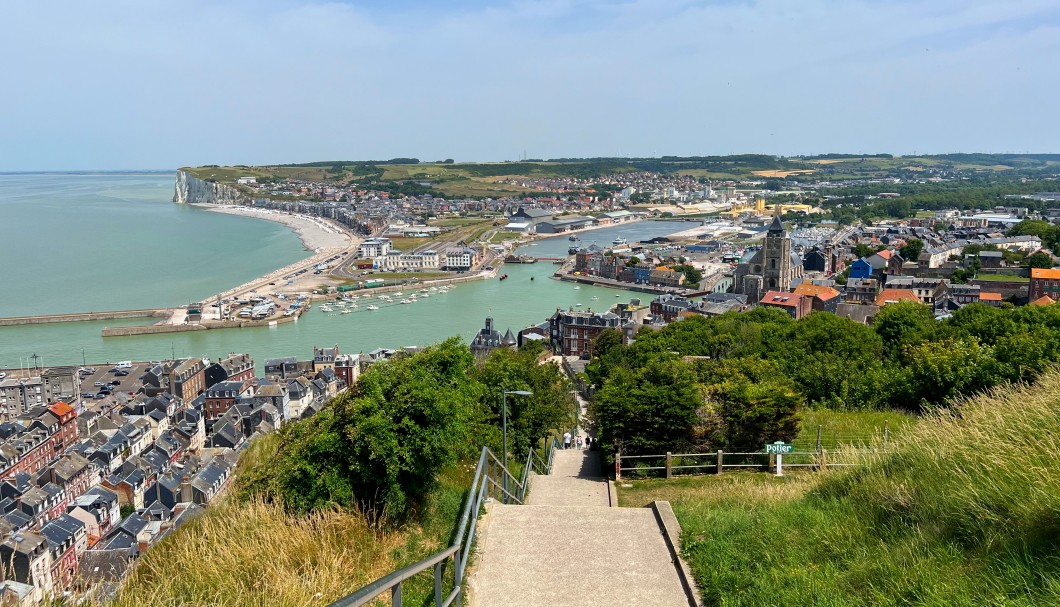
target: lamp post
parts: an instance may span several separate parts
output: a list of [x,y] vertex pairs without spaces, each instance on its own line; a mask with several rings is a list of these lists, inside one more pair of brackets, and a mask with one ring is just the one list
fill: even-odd
[[528,396],[534,393],[522,390],[514,390],[512,391],[502,391],[502,437],[503,445],[502,462],[504,470],[502,475],[503,497],[503,503],[508,503],[508,472],[507,468],[508,464],[507,421],[507,415],[506,396],[509,394],[523,396]]

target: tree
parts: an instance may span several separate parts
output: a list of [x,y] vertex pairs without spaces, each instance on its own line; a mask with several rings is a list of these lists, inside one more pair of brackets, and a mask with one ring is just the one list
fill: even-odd
[[899,253],[904,260],[911,261],[916,261],[923,249],[924,244],[922,240],[914,238],[912,238],[904,245],[899,249]]
[[635,267],[641,263],[641,259],[636,256],[632,256],[625,264],[626,267]]
[[680,360],[655,358],[634,372],[624,368],[616,369],[602,389],[597,392],[590,411],[597,423],[598,437],[605,449],[611,451],[619,447],[625,453],[659,453],[677,449],[689,442],[696,417],[696,411],[704,402],[691,368]]
[[760,451],[765,443],[792,439],[798,434],[799,408],[804,398],[771,361],[747,357],[722,362],[713,370],[714,382],[708,389],[709,398],[708,409],[710,448],[721,447],[728,451],[743,452]]
[[1029,268],[1053,268],[1053,259],[1051,255],[1041,251],[1038,251],[1027,257],[1026,261]]
[[683,273],[687,284],[692,285],[697,285],[703,280],[702,272],[693,266],[686,264],[674,266],[675,271]]
[[373,366],[348,393],[329,402],[316,416],[287,425],[280,432],[280,446],[269,463],[258,467],[242,482],[246,492],[280,503],[291,512],[306,513],[333,505],[356,507],[375,523],[404,520],[435,486],[439,471],[462,457],[472,457],[483,437],[483,386],[471,378],[474,360],[468,347],[453,338],[412,355],[401,356]]
[[873,328],[882,340],[885,352],[893,358],[900,355],[903,347],[916,344],[933,339],[938,333],[938,326],[931,309],[927,306],[916,302],[902,301],[884,306],[876,316],[873,322]]
[[485,387],[483,408],[491,412],[492,418],[490,425],[495,428],[501,427],[502,419],[501,408],[503,391],[525,390],[533,393],[527,396],[509,396],[506,400],[508,408],[507,419],[510,452],[524,456],[534,441],[555,429],[572,427],[574,420],[574,403],[571,384],[559,366],[552,364],[538,365],[535,357],[523,352],[516,352],[506,349],[499,349],[490,353],[476,373],[476,379]]

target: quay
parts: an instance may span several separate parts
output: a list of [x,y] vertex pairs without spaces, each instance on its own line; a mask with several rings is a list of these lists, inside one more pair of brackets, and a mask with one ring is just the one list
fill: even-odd
[[0,326],[12,326],[55,323],[118,319],[166,317],[171,316],[171,309],[141,309],[139,310],[127,310],[96,312],[89,312],[31,316],[11,317],[0,318]]
[[695,297],[707,295],[710,291],[682,289],[641,284],[630,283],[593,276],[576,276],[561,271],[553,274],[553,278],[563,281],[605,287],[655,294],[679,294],[684,297]]

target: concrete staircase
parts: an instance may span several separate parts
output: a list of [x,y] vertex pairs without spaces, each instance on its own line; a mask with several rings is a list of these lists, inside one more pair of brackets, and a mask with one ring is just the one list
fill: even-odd
[[690,603],[676,563],[653,509],[611,507],[607,483],[601,475],[599,453],[575,449],[556,451],[551,475],[532,475],[527,505],[505,505],[494,503],[480,524],[476,570],[469,576],[470,606],[540,607],[557,605],[600,606],[687,607]]

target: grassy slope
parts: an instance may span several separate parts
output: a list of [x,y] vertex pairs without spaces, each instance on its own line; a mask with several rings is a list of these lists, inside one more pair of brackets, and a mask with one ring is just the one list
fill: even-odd
[[[370,529],[357,514],[335,510],[308,517],[288,516],[275,506],[257,503],[241,504],[230,498],[210,507],[203,517],[186,525],[146,553],[110,607],[130,607],[144,605],[184,605],[238,607],[324,605],[400,567],[419,560],[449,544],[471,475],[464,466],[445,472],[440,488],[426,505],[422,524],[384,532]],[[432,580],[429,574],[412,579],[405,587],[405,599],[414,605],[432,593]],[[255,444],[241,460],[240,469],[261,464],[267,451],[275,448],[275,435],[269,435]]]
[[1060,465],[1056,457],[1060,441],[1060,372],[1051,372],[1034,387],[1000,390],[917,424],[895,440],[889,453],[865,457],[864,466],[839,473],[790,475],[782,479],[752,473],[662,481],[637,481],[620,496],[626,505],[640,505],[652,499],[670,499],[683,528],[683,549],[708,605],[1060,605]]

